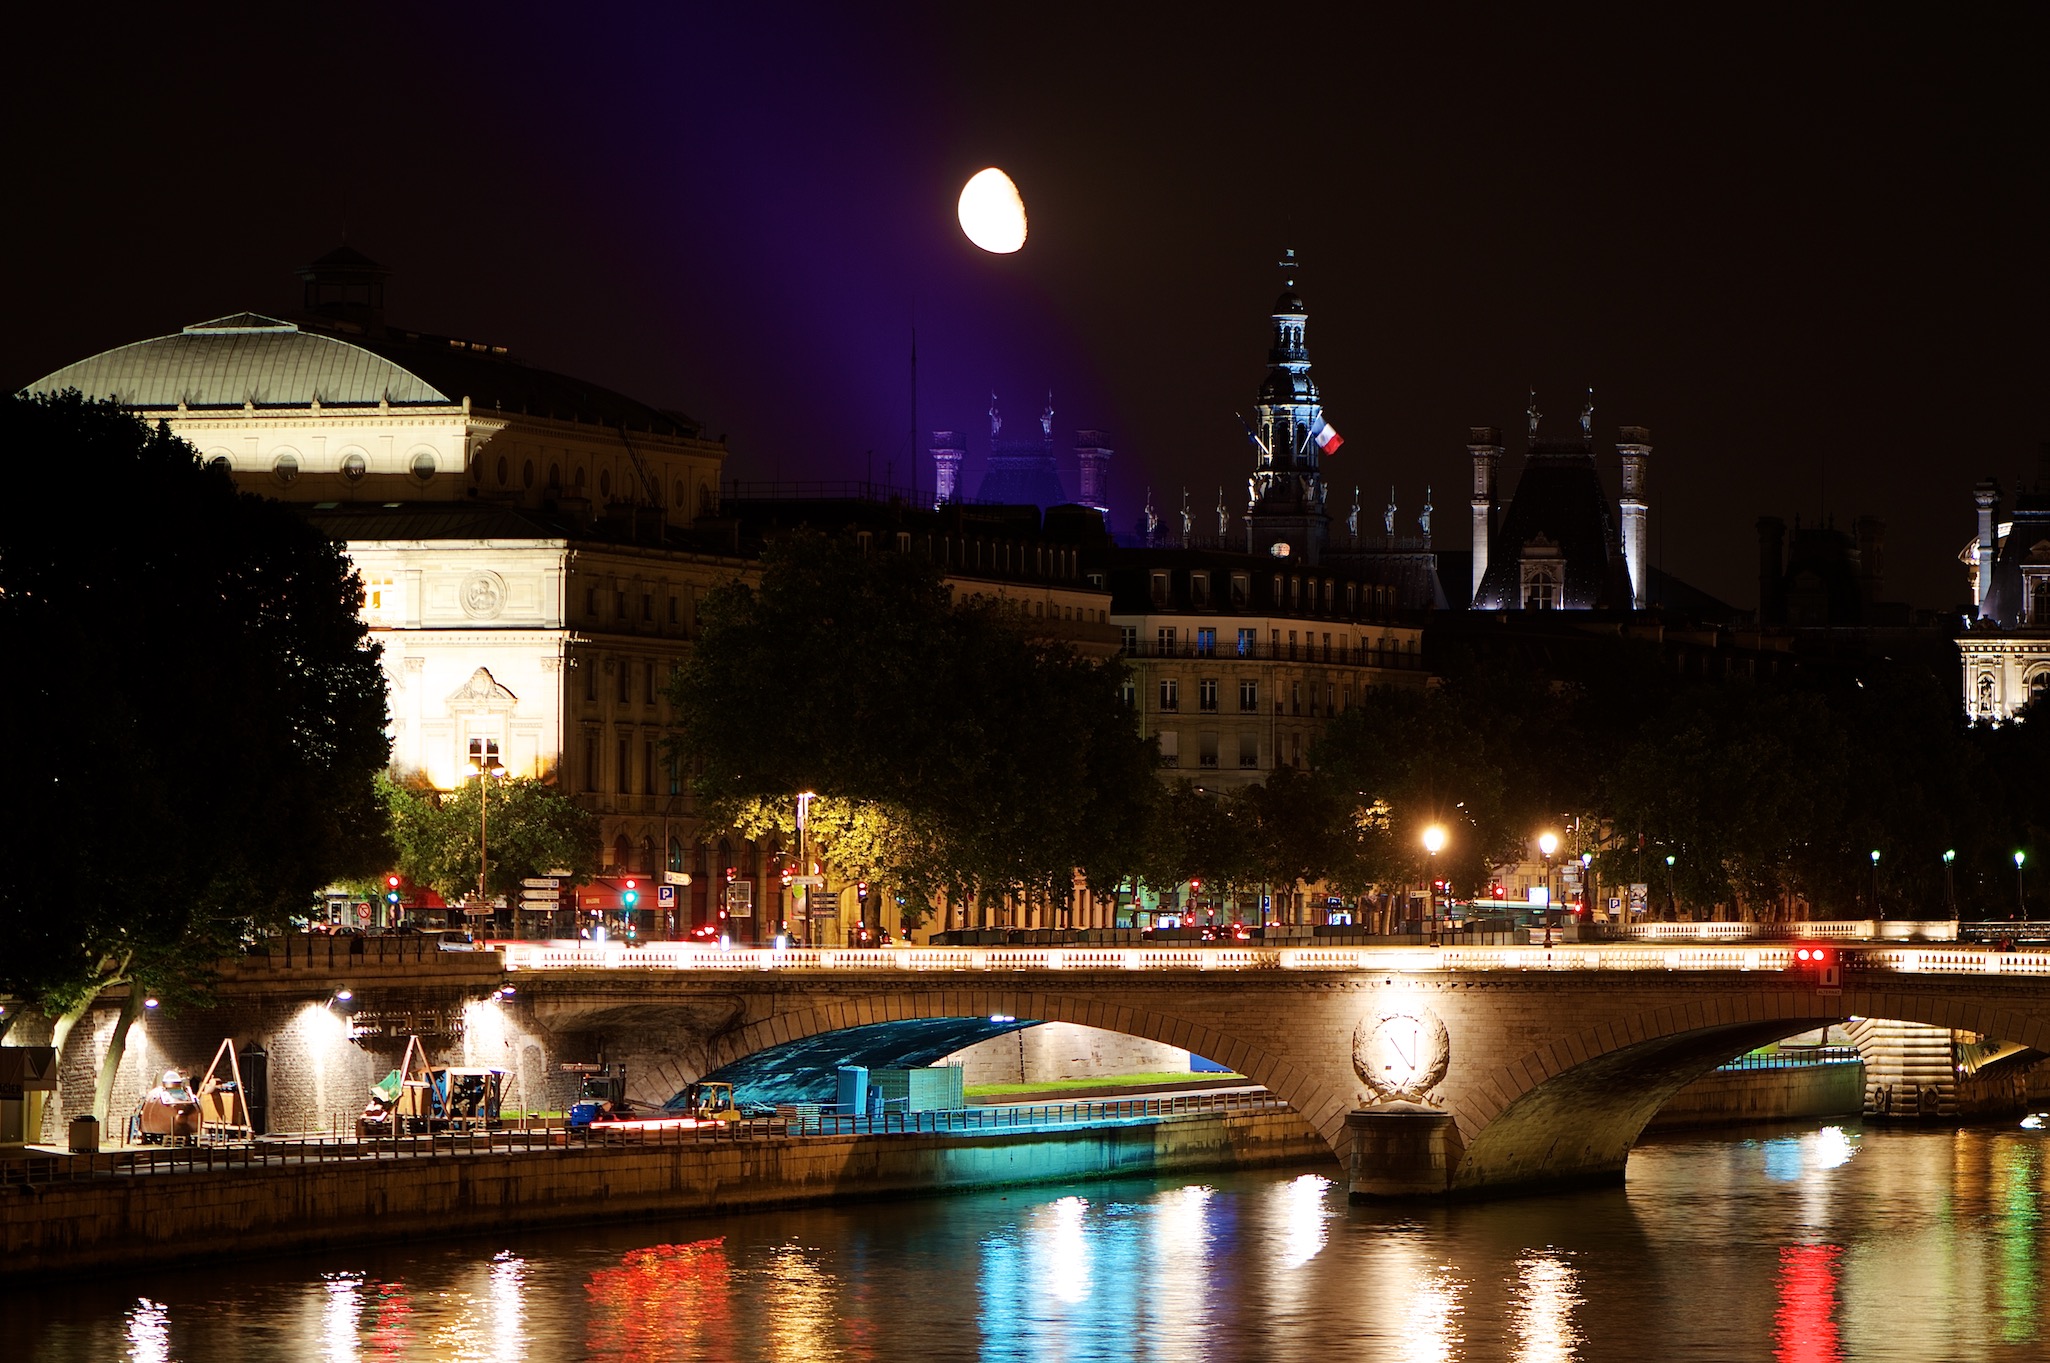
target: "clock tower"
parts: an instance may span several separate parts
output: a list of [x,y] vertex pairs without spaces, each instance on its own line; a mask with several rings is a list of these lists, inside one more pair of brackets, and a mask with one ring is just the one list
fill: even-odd
[[1248,433],[1255,448],[1255,470],[1248,480],[1247,533],[1249,551],[1293,563],[1316,565],[1327,543],[1326,487],[1319,468],[1321,454],[1336,450],[1340,437],[1324,420],[1305,342],[1307,312],[1294,287],[1298,263],[1293,249],[1281,261],[1285,287],[1273,305],[1269,369],[1260,389],[1255,420]]

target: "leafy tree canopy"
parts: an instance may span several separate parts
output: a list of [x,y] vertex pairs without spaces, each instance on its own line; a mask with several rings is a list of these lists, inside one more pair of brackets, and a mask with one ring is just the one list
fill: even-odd
[[932,566],[907,555],[864,552],[852,542],[801,532],[769,544],[758,584],[735,583],[710,595],[701,611],[701,635],[671,689],[679,726],[670,748],[692,770],[694,787],[712,817],[735,825],[790,804],[800,790],[817,793],[815,834],[829,857],[891,884],[916,904],[943,889],[955,898],[1011,890],[1062,898],[1078,869],[1103,888],[1128,875],[1156,789],[1152,744],[1138,738],[1117,693],[1120,668],[1029,636],[1022,620],[994,601],[957,602]]
[[0,984],[50,1009],[81,1010],[106,984],[135,979],[163,998],[204,980],[207,966],[255,925],[282,922],[328,882],[373,870],[386,855],[383,812],[373,782],[388,757],[384,676],[358,616],[360,584],[342,550],[277,502],[238,492],[224,470],[205,468],[190,445],[116,407],[71,395],[9,396],[0,410],[0,449],[14,482],[0,507],[0,621],[10,660],[0,677],[10,815],[0,826],[7,876],[0,878]]
[[546,782],[530,778],[493,779],[487,795],[478,781],[467,781],[452,793],[381,777],[379,785],[389,811],[399,874],[453,902],[476,892],[480,860],[488,848],[489,868],[487,888],[491,895],[516,899],[522,879],[567,869],[572,883],[587,883],[602,863],[600,819]]

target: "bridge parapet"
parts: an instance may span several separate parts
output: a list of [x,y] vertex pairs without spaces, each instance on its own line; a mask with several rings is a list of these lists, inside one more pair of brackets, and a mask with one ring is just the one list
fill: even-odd
[[[1198,972],[1308,971],[1437,974],[1463,972],[1793,972],[1796,946],[1759,942],[1723,945],[1608,944],[1544,946],[1122,947],[807,949],[727,949],[689,944],[551,944],[509,942],[496,944],[508,971],[658,970],[670,971],[912,974],[1081,971]],[[1848,948],[1841,957],[1847,970],[1879,973],[2050,976],[2050,952],[2005,952],[1971,947],[1875,946]]]

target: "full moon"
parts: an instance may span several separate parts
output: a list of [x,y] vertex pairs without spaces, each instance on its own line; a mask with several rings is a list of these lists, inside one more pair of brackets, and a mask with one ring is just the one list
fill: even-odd
[[980,171],[967,182],[959,198],[958,216],[963,232],[973,244],[989,253],[1006,254],[1019,251],[1027,238],[1027,220],[1021,197],[1015,184],[1002,170],[992,167]]

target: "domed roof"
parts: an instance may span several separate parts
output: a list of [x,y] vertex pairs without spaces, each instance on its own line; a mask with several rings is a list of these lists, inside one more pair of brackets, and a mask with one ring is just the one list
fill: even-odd
[[291,323],[253,313],[242,313],[188,326],[180,333],[121,346],[65,367],[27,386],[30,392],[58,392],[72,387],[92,398],[110,397],[130,408],[212,407],[326,405],[447,404],[453,399],[411,371],[367,349],[337,338],[305,331]]
[[1292,290],[1286,290],[1278,296],[1273,309],[1273,315],[1306,315],[1306,310],[1302,301]]

